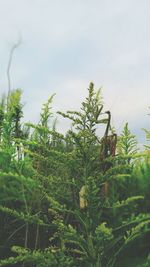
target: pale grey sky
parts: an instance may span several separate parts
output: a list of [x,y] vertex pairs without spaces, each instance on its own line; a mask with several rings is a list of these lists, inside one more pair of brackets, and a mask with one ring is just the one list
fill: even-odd
[[[23,41],[21,45],[15,52],[11,69],[12,88],[22,88],[23,92],[23,101],[26,103],[25,108],[25,119],[34,121],[38,120],[39,110],[42,104],[52,93],[56,93],[54,101],[54,110],[61,110],[72,109],[78,108],[86,94],[86,89],[92,80],[95,84],[96,88],[103,87],[103,95],[106,108],[112,111],[114,125],[119,132],[124,124],[127,120],[132,131],[138,134],[139,139],[144,143],[144,135],[141,128],[149,128],[150,117],[148,117],[150,101],[150,0],[144,0],[42,0],[0,0],[0,41],[1,45],[0,54],[0,92],[6,92],[8,87],[6,74],[9,52],[13,44],[21,33]],[[59,128],[66,129],[66,124],[63,122],[59,124]]]

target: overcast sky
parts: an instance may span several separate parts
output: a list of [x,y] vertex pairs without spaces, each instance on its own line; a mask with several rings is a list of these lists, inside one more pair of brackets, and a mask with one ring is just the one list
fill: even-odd
[[[150,129],[150,117],[148,116],[150,103],[150,0],[0,0],[0,89],[1,93],[6,92],[8,88],[6,72],[10,50],[12,46],[18,39],[21,34],[22,38],[22,45],[15,51],[11,68],[11,82],[12,88],[22,88],[23,92],[23,101],[25,104],[25,119],[33,121],[37,121],[39,116],[39,110],[42,104],[51,94],[56,93],[54,100],[54,110],[60,110],[75,109],[80,107],[80,104],[86,95],[87,87],[92,80],[96,88],[103,87],[102,89],[105,105],[105,109],[111,109],[113,118],[112,122],[118,132],[121,130],[125,122],[128,121],[130,129],[137,134],[141,142],[144,142],[144,135],[141,128],[145,128]],[[64,121],[58,125],[63,130],[67,127]]]

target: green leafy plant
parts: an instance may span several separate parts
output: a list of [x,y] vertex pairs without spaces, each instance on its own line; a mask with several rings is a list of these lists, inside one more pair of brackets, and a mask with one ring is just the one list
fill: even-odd
[[[42,107],[40,114],[40,121],[36,124],[22,122],[23,112],[23,106],[21,102],[21,90],[10,91],[7,101],[3,96],[0,102],[0,212],[0,233],[1,237],[0,244],[0,266],[49,267],[65,266],[76,267],[118,267],[122,258],[128,250],[132,251],[143,238],[148,241],[150,230],[149,197],[149,159],[142,154],[138,154],[136,137],[131,134],[127,123],[118,139],[116,133],[112,132],[110,111],[104,111],[104,105],[102,99],[101,90],[95,90],[94,84],[90,82],[87,98],[82,102],[80,111],[57,112],[65,119],[69,119],[72,123],[71,128],[66,134],[59,133],[56,128],[56,119],[52,111],[53,94]],[[104,134],[100,136],[100,128],[104,130]],[[147,242],[144,247],[148,249]]]

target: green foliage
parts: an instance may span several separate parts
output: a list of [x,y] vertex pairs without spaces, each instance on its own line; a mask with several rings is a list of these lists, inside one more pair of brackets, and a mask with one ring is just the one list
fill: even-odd
[[138,265],[138,267],[149,267],[150,265],[150,255],[149,255],[146,260],[143,264]]
[[55,251],[55,249],[50,248],[43,251],[37,250],[32,251],[28,249],[26,249],[19,247],[14,246],[13,248],[12,246],[12,251],[18,254],[20,254],[16,257],[11,257],[5,260],[1,260],[0,262],[0,266],[8,266],[16,264],[25,262],[31,264],[35,263],[35,266],[40,267],[53,267],[58,266],[62,267],[69,266],[67,267],[73,266],[73,260],[70,256],[66,257],[65,256],[61,251]]
[[137,141],[135,135],[131,134],[131,133],[128,127],[128,123],[126,123],[122,132],[122,133],[119,138],[118,145],[118,152],[121,157],[126,157],[125,162],[130,163],[130,162],[133,158],[133,154],[134,156],[138,151],[137,145]]
[[[66,267],[117,267],[128,249],[133,250],[142,239],[148,240],[150,231],[149,184],[150,163],[149,158],[141,155],[137,158],[137,143],[134,135],[132,135],[126,124],[117,144],[118,155],[108,153],[107,157],[101,160],[101,155],[102,146],[105,136],[99,136],[97,130],[101,127],[110,130],[109,119],[105,116],[111,112],[103,112],[103,104],[100,90],[95,91],[93,82],[88,87],[88,96],[82,103],[80,111],[57,112],[64,118],[70,119],[72,123],[71,129],[64,135],[58,132],[56,128],[56,120],[52,112],[52,101],[54,95],[50,97],[41,110],[39,123],[35,124],[22,122],[23,112],[23,106],[21,102],[21,90],[10,91],[8,102],[4,96],[0,102],[0,232],[0,266],[49,267]],[[107,141],[111,141],[111,136],[108,136]],[[150,248],[146,242],[145,249]],[[103,169],[104,163],[108,168]],[[81,199],[84,204],[81,208]]]
[[81,111],[77,112],[78,111],[67,111],[67,113],[57,112],[60,114],[65,118],[67,118],[71,120],[73,129],[68,132],[68,135],[72,141],[75,147],[75,152],[81,163],[80,169],[82,169],[82,176],[84,180],[92,173],[93,175],[93,172],[97,163],[96,160],[96,153],[98,156],[99,150],[98,152],[99,140],[97,136],[96,131],[98,125],[106,123],[106,120],[100,118],[102,112],[103,106],[102,102],[101,91],[99,90],[95,92],[93,83],[90,83],[90,85],[88,89],[88,96],[84,102],[83,102],[81,107]]

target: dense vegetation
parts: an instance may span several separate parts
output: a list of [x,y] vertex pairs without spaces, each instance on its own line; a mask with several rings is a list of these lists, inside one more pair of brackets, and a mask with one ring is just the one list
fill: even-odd
[[[111,126],[111,111],[105,111],[100,91],[95,91],[93,83],[91,83],[88,90],[88,94],[79,111],[58,112],[62,120],[69,119],[72,123],[70,131],[63,135],[56,130],[56,118],[52,113],[52,95],[43,106],[40,115],[39,124],[23,123],[23,108],[20,90],[13,90],[6,96],[1,97],[0,108],[0,232],[0,266],[47,267],[135,267],[150,267],[149,245],[150,237],[150,170],[149,147],[147,146],[144,152],[139,151],[136,137],[130,132],[127,122],[121,134],[119,137]],[[150,132],[146,130],[147,139],[150,139]],[[99,136],[101,131],[105,132]]]

